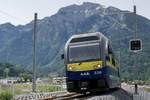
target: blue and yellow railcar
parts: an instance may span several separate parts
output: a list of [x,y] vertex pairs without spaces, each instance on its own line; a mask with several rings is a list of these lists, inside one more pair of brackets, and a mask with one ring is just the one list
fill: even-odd
[[102,33],[98,32],[94,33],[88,33],[84,34],[74,35],[68,40],[65,46],[64,52],[64,56],[66,69],[66,74],[67,90],[70,92],[74,92],[93,91],[97,91],[107,88],[112,88],[119,87],[120,85],[120,81],[119,68],[116,64],[113,52],[111,46],[110,42]]

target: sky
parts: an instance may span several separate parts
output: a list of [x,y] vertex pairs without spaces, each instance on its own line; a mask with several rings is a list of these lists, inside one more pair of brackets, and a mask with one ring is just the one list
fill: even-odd
[[133,5],[135,4],[137,7],[137,12],[138,14],[143,16],[149,19],[150,19],[150,12],[149,14],[150,6],[150,0],[0,0],[0,24],[2,24],[8,22],[9,22],[15,25],[19,25],[19,24],[23,25],[28,23],[33,20],[34,16],[34,13],[37,12],[38,14],[38,18],[41,19],[45,17],[50,16],[56,13],[60,8],[74,4],[78,4],[80,5],[84,2],[91,2],[98,3],[105,6],[105,7],[112,6],[113,6],[122,10],[126,10],[133,11]]

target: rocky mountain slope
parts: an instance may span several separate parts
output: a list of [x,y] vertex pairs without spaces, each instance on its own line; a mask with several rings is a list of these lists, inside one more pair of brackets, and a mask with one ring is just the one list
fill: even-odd
[[[73,34],[81,34],[87,32],[94,32],[98,31],[101,32],[111,39],[116,55],[119,56],[119,50],[121,53],[121,71],[123,77],[130,77],[130,78],[134,77],[134,73],[133,62],[133,54],[129,50],[129,40],[133,38],[134,28],[134,16],[131,12],[127,11],[123,11],[118,9],[114,7],[105,7],[99,4],[91,3],[87,2],[80,5],[71,5],[60,9],[56,14],[49,17],[45,17],[44,19],[38,20],[37,31],[38,29],[37,36],[37,67],[41,74],[47,74],[53,72],[62,73],[64,69],[63,62],[61,59],[60,54],[62,53],[64,45],[68,38]],[[0,62],[7,62],[22,65],[27,68],[31,68],[32,64],[32,40],[33,22],[26,25],[15,26],[9,23],[4,24],[0,25]],[[138,53],[137,60],[137,68],[139,72],[139,78],[147,79],[150,74],[150,56],[149,52],[150,48],[149,46],[150,38],[150,20],[142,16],[138,15],[138,37],[142,39],[143,43],[143,50]]]

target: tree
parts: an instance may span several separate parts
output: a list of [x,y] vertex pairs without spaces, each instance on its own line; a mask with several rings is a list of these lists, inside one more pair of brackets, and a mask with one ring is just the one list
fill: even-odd
[[32,74],[28,72],[24,73],[22,73],[20,74],[20,78],[23,79],[24,82],[26,82],[30,81],[31,83],[32,79]]
[[26,72],[25,71],[22,67],[18,65],[14,65],[9,63],[0,63],[0,70],[1,74],[0,72],[0,78],[5,78],[3,77],[8,78],[8,76],[13,77],[17,77],[21,74],[20,73]]
[[8,78],[10,70],[9,68],[5,68],[4,70],[4,74],[5,78]]

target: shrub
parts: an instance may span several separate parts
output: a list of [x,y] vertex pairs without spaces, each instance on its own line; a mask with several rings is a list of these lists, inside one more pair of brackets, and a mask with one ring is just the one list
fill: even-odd
[[1,92],[0,95],[0,100],[11,100],[13,98],[13,94],[9,92]]

